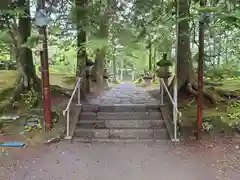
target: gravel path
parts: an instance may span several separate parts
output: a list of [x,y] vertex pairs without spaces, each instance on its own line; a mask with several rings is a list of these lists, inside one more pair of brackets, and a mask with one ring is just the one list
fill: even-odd
[[201,144],[195,143],[177,145],[173,145],[167,141],[164,141],[153,144],[143,144],[137,143],[131,144],[117,143],[113,144],[109,143],[95,143],[91,144],[77,143],[71,144],[65,142],[36,149],[24,150],[16,156],[0,167],[0,180],[7,180],[77,180],[81,179],[88,180],[120,180],[124,179],[133,180],[156,180],[160,179],[167,180],[240,180],[240,165],[239,161],[240,157],[240,153],[237,144],[219,144],[209,142]]

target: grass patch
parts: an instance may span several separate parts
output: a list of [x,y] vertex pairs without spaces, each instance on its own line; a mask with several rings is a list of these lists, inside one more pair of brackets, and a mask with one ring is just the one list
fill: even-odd
[[[229,105],[223,104],[218,104],[217,108],[205,108],[204,111],[204,117],[219,117],[224,123],[231,124],[236,122],[240,122],[240,115],[239,117],[237,113],[240,112],[240,106],[238,107],[229,107]],[[196,120],[196,107],[195,105],[191,105],[190,107],[185,108],[182,110],[184,117],[186,117],[188,119],[193,119],[193,121]]]
[[[0,91],[1,97],[0,95],[0,100],[2,100],[4,96],[7,96],[7,91],[8,93],[9,89],[14,88],[14,84],[18,75],[18,71],[16,71],[0,70]],[[55,73],[50,73],[50,84],[53,85],[57,85],[64,88],[71,89],[74,87],[75,83],[75,79],[74,75],[65,74]],[[38,75],[39,76],[40,76],[39,72]]]
[[[18,75],[18,71],[4,70],[0,70],[0,112],[3,112],[3,108],[4,110],[6,105],[9,101],[6,99],[10,97],[12,92],[14,89],[14,84]],[[64,88],[68,89],[72,89],[73,88],[75,84],[75,80],[72,79],[75,79],[74,75],[65,74],[55,73],[51,73],[50,76],[50,84],[53,85],[57,85]],[[39,72],[38,75],[39,76],[40,76]]]
[[53,85],[57,85],[64,88],[69,89],[73,89],[76,81],[75,76],[76,75],[72,75],[72,76],[68,74],[61,74],[55,73],[51,73],[50,76],[50,84]]
[[71,75],[73,76],[69,76],[63,77],[63,83],[68,84],[75,84],[76,83],[76,79],[75,75]]
[[223,80],[223,86],[220,86],[219,89],[226,90],[230,90],[235,91],[240,89],[240,78],[235,78],[237,79],[229,79]]
[[17,71],[5,70],[0,70],[0,93],[6,90],[6,89],[13,88],[15,82],[16,80],[17,75],[18,77],[18,73]]

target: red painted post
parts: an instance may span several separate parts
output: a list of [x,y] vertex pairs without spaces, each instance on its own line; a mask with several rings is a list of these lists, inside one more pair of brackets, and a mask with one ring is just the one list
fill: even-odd
[[[45,128],[46,131],[50,131],[52,127],[51,107],[51,97],[50,92],[49,73],[48,54],[47,34],[46,27],[46,26],[44,26],[39,28],[39,34],[43,36],[43,40],[42,47],[40,54],[41,63],[42,83],[43,102],[44,110]],[[45,7],[45,0],[38,0],[38,9],[44,9]]]
[[[197,132],[196,137],[198,140],[201,139],[202,131],[203,113],[203,86],[204,68],[204,19],[202,14],[200,15],[199,26],[199,50],[198,69],[198,86],[197,105]],[[200,0],[200,5],[202,8],[205,4],[205,0]]]
[[42,74],[43,80],[42,79],[43,88],[43,94],[44,110],[45,128],[47,131],[51,130],[52,125],[51,108],[51,98],[50,91],[49,74],[49,70],[48,57],[48,53],[47,36],[46,27],[42,27],[44,28],[41,28],[42,35],[44,36],[43,45],[43,50],[41,54],[42,55],[41,59],[42,63],[42,70],[43,76]]

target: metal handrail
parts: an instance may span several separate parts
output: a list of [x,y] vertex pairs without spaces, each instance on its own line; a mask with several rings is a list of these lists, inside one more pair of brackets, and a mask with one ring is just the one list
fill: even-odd
[[77,91],[78,89],[78,101],[77,105],[81,105],[80,102],[80,89],[81,81],[81,77],[79,77],[76,84],[71,96],[65,109],[64,111],[63,109],[63,116],[66,116],[67,114],[67,134],[65,138],[66,139],[71,139],[70,132],[70,106]]
[[[174,141],[178,141],[177,134],[177,123],[178,117],[180,118],[182,115],[182,113],[178,110],[177,105],[177,100],[174,100],[169,91],[163,79],[161,77],[160,81],[161,79],[161,84],[160,89],[161,96],[160,100],[162,105],[163,103],[163,88],[165,89],[170,100],[173,106],[173,115],[174,131]],[[178,114],[179,116],[177,116]]]

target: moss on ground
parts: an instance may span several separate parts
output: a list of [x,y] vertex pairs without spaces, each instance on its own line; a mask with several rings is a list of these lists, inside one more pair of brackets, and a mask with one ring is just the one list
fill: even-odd
[[[50,73],[50,84],[53,85],[57,85],[64,88],[71,89],[72,89],[75,83],[75,79],[74,75],[55,73]],[[14,84],[18,75],[18,72],[16,71],[0,70],[0,94],[4,93],[7,89],[11,89],[14,88]],[[2,97],[3,96],[0,96],[0,101]],[[41,75],[39,74],[38,74],[39,76]]]
[[[214,87],[216,93],[217,103],[217,107],[215,108],[204,106],[204,118],[210,118],[212,119],[212,123],[214,124],[216,128],[221,129],[229,130],[229,127],[234,124],[239,123],[240,123],[240,103],[239,99],[232,99],[230,100],[222,97],[217,94],[218,90],[228,91],[232,91],[237,94],[240,95],[240,79],[229,79],[222,82],[220,82],[224,85],[220,86]],[[187,101],[183,101],[180,103],[182,114],[183,112],[183,120],[188,122],[186,124],[192,123],[192,124],[196,122],[196,101],[194,100],[190,101],[185,100]],[[207,88],[214,88],[209,86],[208,86]]]
[[[42,143],[54,137],[62,136],[64,132],[65,128],[65,121],[62,116],[59,121],[55,123],[53,128],[51,132],[47,133],[44,132],[43,129],[37,129],[30,132],[24,132],[24,118],[26,118],[25,113],[29,114],[29,110],[24,107],[23,105],[19,104],[20,109],[13,109],[9,108],[7,112],[4,112],[11,116],[16,114],[21,116],[21,118],[15,121],[9,122],[11,123],[3,122],[5,127],[2,127],[4,134],[11,134],[16,137],[21,136],[31,145],[37,145]],[[9,105],[9,99],[11,96],[14,88],[14,84],[18,75],[17,71],[9,71],[1,70],[0,73],[0,115],[2,114],[1,109],[4,110],[8,102]],[[68,89],[72,89],[76,82],[72,80],[74,75],[64,74],[50,73],[50,85],[57,85],[63,88]],[[61,112],[65,105],[65,101],[69,99],[67,98],[59,97],[58,98],[59,94],[56,95],[52,92],[53,101],[59,100],[57,102],[53,102],[52,108],[58,109],[57,112]]]

